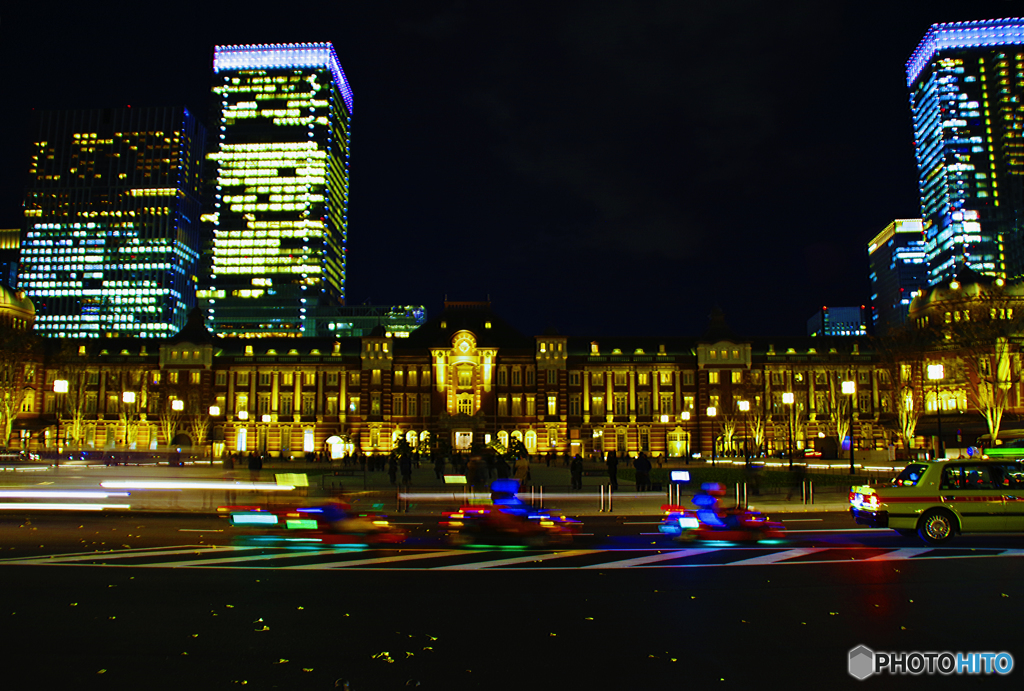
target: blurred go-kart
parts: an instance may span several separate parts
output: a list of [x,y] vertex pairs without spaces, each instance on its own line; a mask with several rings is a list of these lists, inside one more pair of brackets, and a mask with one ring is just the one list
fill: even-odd
[[372,512],[356,512],[347,504],[339,502],[330,502],[319,506],[297,507],[281,510],[267,510],[260,507],[222,507],[222,511],[230,511],[232,526],[254,529],[261,533],[291,541],[316,542],[327,544],[382,544],[403,542],[407,536],[405,530],[389,522],[386,516]]
[[495,480],[491,486],[491,504],[465,505],[456,511],[444,512],[440,525],[446,530],[449,543],[455,545],[486,544],[521,544],[533,547],[569,544],[582,525],[579,521],[541,508],[537,508],[519,499],[517,495],[518,480]]
[[725,496],[726,488],[720,483],[703,483],[702,492],[695,495],[692,500],[697,509],[688,509],[680,505],[668,504],[662,506],[665,515],[659,527],[661,533],[674,536],[681,541],[694,540],[745,542],[754,542],[767,539],[778,539],[784,536],[785,527],[780,523],[771,520],[759,512],[741,508],[721,508],[717,506],[720,497]]

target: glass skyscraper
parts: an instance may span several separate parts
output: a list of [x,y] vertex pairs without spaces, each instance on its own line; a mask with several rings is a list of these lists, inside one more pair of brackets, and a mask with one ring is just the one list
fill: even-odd
[[37,314],[35,330],[43,336],[70,338],[110,336],[165,337],[183,328],[189,310],[195,307],[195,281],[200,249],[201,172],[206,130],[186,108],[126,108],[121,109],[49,111],[37,113],[25,203],[18,284],[34,302]]
[[349,192],[349,154],[352,93],[331,43],[297,44],[216,46],[214,56],[212,144],[208,158],[208,200],[203,218],[209,244],[199,297],[211,331],[223,336],[315,336],[318,315],[328,314],[344,303]]
[[897,219],[891,223],[868,244],[869,276],[871,286],[872,316],[874,333],[881,334],[890,328],[906,323],[910,303],[920,290],[927,286],[927,268],[921,219]]
[[1024,278],[1020,214],[1024,211],[1024,138],[1024,19],[1001,19],[932,25],[905,66],[915,137],[921,211],[930,285],[952,279],[964,265],[984,275],[1016,281]]

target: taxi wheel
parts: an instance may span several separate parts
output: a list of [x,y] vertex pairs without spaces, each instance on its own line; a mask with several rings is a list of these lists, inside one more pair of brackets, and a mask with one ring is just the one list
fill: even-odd
[[956,520],[949,512],[939,509],[928,512],[922,516],[918,524],[917,535],[926,543],[930,545],[940,545],[949,542],[956,533]]

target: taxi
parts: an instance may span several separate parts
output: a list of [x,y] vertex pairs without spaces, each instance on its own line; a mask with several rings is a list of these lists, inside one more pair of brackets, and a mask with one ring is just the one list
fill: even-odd
[[915,535],[929,545],[945,544],[958,534],[976,532],[1024,532],[1024,462],[963,459],[941,459],[936,461],[910,463],[892,482],[882,485],[853,487],[850,493],[851,514],[857,524],[878,528],[890,528],[905,536]]

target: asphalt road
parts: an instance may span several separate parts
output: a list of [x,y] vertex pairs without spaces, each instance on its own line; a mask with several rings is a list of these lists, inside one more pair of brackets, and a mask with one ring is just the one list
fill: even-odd
[[[785,541],[764,545],[681,545],[655,534],[654,518],[587,516],[583,534],[567,549],[452,549],[440,539],[435,516],[401,515],[411,538],[400,546],[372,548],[296,548],[244,540],[225,520],[201,516],[61,515],[4,516],[0,521],[4,674],[3,688],[236,688],[329,689],[346,679],[354,691],[419,687],[436,689],[871,688],[961,687],[977,680],[959,676],[877,676],[860,683],[847,674],[847,651],[861,644],[877,651],[1008,651],[1024,666],[1020,629],[1024,599],[1020,536],[969,536],[940,551],[883,531],[858,531],[842,513],[787,516],[790,532]],[[1005,677],[985,677],[987,685],[1021,688],[1022,667]]]

